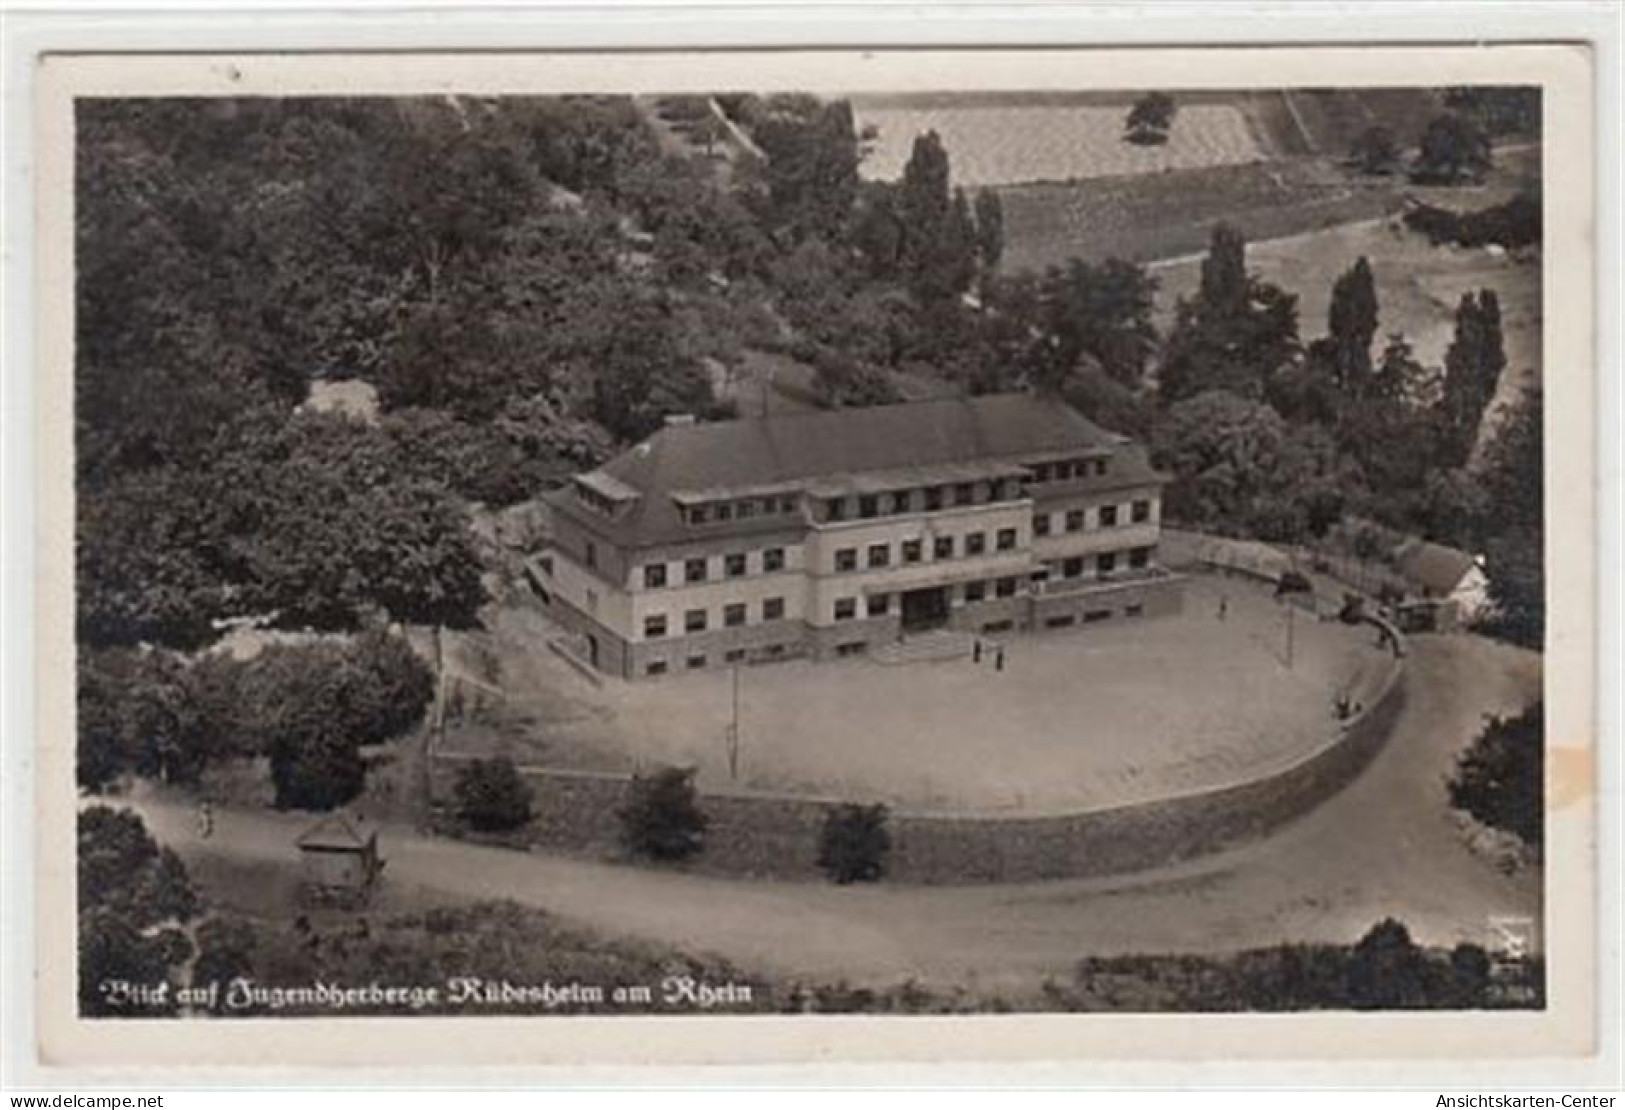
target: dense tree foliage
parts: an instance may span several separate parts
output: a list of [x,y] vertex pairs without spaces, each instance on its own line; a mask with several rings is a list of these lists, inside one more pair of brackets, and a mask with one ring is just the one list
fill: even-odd
[[1206,390],[1220,389],[1255,399],[1264,395],[1277,373],[1289,365],[1298,353],[1297,297],[1250,275],[1245,266],[1245,241],[1235,229],[1221,224],[1214,229],[1209,252],[1202,262],[1200,287],[1195,297],[1180,299],[1174,324],[1167,339],[1160,369],[1159,392],[1165,404],[1173,404]]
[[163,650],[118,648],[82,651],[78,664],[79,745],[77,771],[81,787],[97,791],[125,773],[170,781],[195,782],[210,762],[237,757],[269,756],[279,805],[326,810],[359,794],[366,771],[360,748],[400,736],[421,720],[433,694],[433,680],[427,666],[400,637],[377,629],[350,640],[272,645],[246,661],[215,652],[191,661]]
[[1167,94],[1159,91],[1149,93],[1136,100],[1126,117],[1124,138],[1130,142],[1141,145],[1159,145],[1166,142],[1177,112],[1177,103]]
[[1470,748],[1463,752],[1449,786],[1451,803],[1485,824],[1512,833],[1528,845],[1538,848],[1543,842],[1544,796],[1544,703],[1537,701],[1516,716],[1492,718]]
[[175,981],[177,969],[195,952],[184,926],[198,915],[198,900],[181,861],[171,850],[157,845],[137,813],[94,805],[79,812],[77,820],[78,994],[82,1016],[170,1016],[174,1011],[172,989],[168,1000],[154,1005],[121,1004],[117,983],[152,989]]
[[1436,185],[1450,185],[1481,180],[1492,166],[1492,152],[1489,137],[1478,123],[1466,115],[1450,112],[1432,119],[1421,136],[1420,147],[1411,169],[1411,179],[1419,184]]
[[821,829],[817,862],[830,879],[839,884],[877,881],[884,874],[885,860],[891,846],[890,835],[886,827],[888,811],[885,805],[845,804],[828,809]]
[[624,845],[631,854],[659,861],[677,861],[688,858],[701,850],[708,819],[699,807],[692,769],[665,767],[650,774],[634,776],[629,785],[627,801],[618,812]]
[[532,819],[533,792],[510,759],[503,758],[473,760],[459,772],[454,788],[458,817],[472,829],[482,832],[507,832],[522,827]]

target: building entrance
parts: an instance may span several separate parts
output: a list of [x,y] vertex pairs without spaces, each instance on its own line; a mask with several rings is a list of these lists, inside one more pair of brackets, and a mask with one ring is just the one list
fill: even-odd
[[915,632],[940,627],[947,623],[950,610],[947,587],[935,587],[904,591],[901,596],[901,624],[904,632]]

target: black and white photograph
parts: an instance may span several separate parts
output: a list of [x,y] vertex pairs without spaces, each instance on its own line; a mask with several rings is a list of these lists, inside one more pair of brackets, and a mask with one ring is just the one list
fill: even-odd
[[1548,811],[1590,801],[1589,751],[1548,744],[1551,475],[1546,394],[1593,371],[1548,360],[1553,105],[1539,81],[1408,68],[1405,83],[1254,83],[1022,84],[1019,60],[998,82],[832,85],[638,80],[580,91],[76,95],[71,106],[72,802],[71,1012],[89,1023],[377,1018],[1333,1014],[1547,1012],[1554,950]]

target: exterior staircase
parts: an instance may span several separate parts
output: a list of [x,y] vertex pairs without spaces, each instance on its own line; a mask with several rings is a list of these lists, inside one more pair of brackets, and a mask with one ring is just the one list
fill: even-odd
[[870,654],[873,660],[890,665],[923,662],[939,662],[969,657],[973,651],[975,637],[969,633],[942,629],[904,635],[902,639],[875,648]]

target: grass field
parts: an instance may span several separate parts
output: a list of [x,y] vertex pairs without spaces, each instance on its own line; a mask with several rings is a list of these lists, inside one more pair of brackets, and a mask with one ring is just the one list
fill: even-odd
[[[1329,736],[1336,690],[1363,687],[1382,662],[1367,632],[1296,614],[1293,665],[1285,666],[1286,612],[1261,588],[1241,580],[1190,579],[1185,614],[1059,633],[1009,637],[1005,670],[966,661],[889,666],[862,661],[823,663],[795,662],[741,671],[742,786],[884,800],[915,809],[1038,812],[1119,804],[1256,776],[1299,757]],[[492,716],[452,731],[446,748],[476,754],[505,753],[517,761],[620,771],[661,763],[693,764],[705,785],[728,783],[723,735],[730,716],[731,675],[723,669],[654,682],[589,684],[544,647],[545,618],[510,608],[494,622],[507,703]],[[1216,619],[1221,595],[1229,599],[1227,619]],[[1163,696],[1177,685],[1181,699]]]
[[1043,269],[1075,257],[1096,260],[1114,257],[1140,263],[1192,254],[1205,250],[1214,224],[1222,221],[1240,229],[1249,240],[1272,238],[1385,215],[1400,209],[1401,192],[1390,182],[1354,180],[1328,160],[1297,160],[1169,171],[1150,175],[1000,188],[1005,214],[1006,245],[1002,269],[1008,272]]

